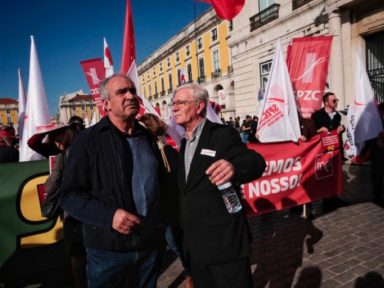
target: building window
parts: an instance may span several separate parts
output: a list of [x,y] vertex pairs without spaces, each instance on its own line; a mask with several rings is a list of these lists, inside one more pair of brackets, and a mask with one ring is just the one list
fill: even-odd
[[182,69],[178,69],[177,71],[178,85],[181,85],[182,83]]
[[261,90],[265,91],[269,76],[271,69],[272,64],[272,60],[271,60],[264,62],[260,64],[260,86]]
[[161,78],[161,92],[164,92],[165,88],[164,87],[164,78]]
[[204,60],[203,58],[199,58],[199,78],[204,77],[205,77],[205,71],[204,64]]
[[186,48],[186,56],[190,56],[190,46],[188,46],[190,45],[186,46],[185,50]]
[[212,41],[216,41],[218,37],[217,28],[215,28],[211,30],[211,37]]
[[159,71],[162,72],[163,70],[162,63],[159,63]]
[[12,122],[12,119],[10,115],[7,115],[7,123],[9,126]]
[[180,60],[180,53],[178,52],[176,52],[176,62],[178,63]]
[[156,70],[154,66],[153,69],[153,76],[156,76]]
[[274,4],[275,1],[273,0],[259,0],[259,11],[261,11],[265,9]]
[[171,67],[171,63],[170,58],[167,58],[167,67],[170,68]]
[[147,76],[148,80],[150,80],[150,75],[149,70]]
[[204,60],[205,59],[201,58],[199,60],[199,76],[205,76],[204,64]]
[[198,49],[202,49],[202,38],[200,38],[202,37],[198,38],[197,43],[197,47]]
[[214,72],[219,72],[220,70],[220,65],[219,52],[218,50],[214,50],[213,53],[213,66]]
[[173,87],[172,82],[172,74],[169,74],[168,77],[169,87],[169,91],[172,91]]
[[189,64],[187,64],[187,68],[188,80],[190,82],[192,82],[193,78],[192,77],[192,66],[189,62]]

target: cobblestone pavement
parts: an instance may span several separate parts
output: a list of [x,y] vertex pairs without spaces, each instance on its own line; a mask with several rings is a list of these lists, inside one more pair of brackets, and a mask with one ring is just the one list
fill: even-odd
[[[345,181],[345,192],[341,198],[350,204],[328,212],[322,211],[319,203],[314,203],[315,216],[313,220],[306,220],[298,216],[292,216],[286,211],[273,213],[251,218],[250,223],[253,236],[252,267],[254,282],[254,287],[354,287],[358,288],[375,287],[384,287],[384,208],[370,202],[372,196],[370,190],[370,166],[356,166],[345,164],[343,168]],[[158,288],[173,287],[182,287],[183,275],[180,262],[170,252],[166,257],[162,273],[158,282]]]

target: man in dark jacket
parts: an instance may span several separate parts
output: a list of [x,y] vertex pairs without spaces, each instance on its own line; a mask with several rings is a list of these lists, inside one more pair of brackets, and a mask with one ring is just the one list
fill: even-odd
[[[333,92],[328,92],[324,94],[322,99],[324,107],[312,114],[312,119],[316,128],[316,133],[328,133],[332,131],[336,130],[340,140],[341,154],[344,159],[343,148],[341,134],[345,131],[345,127],[341,123],[341,115],[336,109],[339,101],[336,96]],[[322,206],[325,211],[334,209],[338,207],[347,205],[347,203],[337,197],[332,197],[328,198],[325,198],[322,203]]]
[[122,287],[128,283],[134,287],[156,287],[158,255],[164,241],[162,225],[159,220],[160,186],[160,156],[156,143],[151,134],[134,119],[140,107],[134,84],[126,75],[116,74],[105,79],[100,86],[100,93],[107,116],[98,123],[80,134],[73,144],[66,164],[61,186],[62,198],[62,208],[83,223],[84,244],[87,251],[87,269],[88,287]]
[[208,100],[208,94],[206,90],[197,84],[188,84],[176,88],[172,105],[176,123],[185,127],[185,138],[181,146],[178,167],[178,180],[181,196],[181,223],[184,234],[184,241],[186,252],[190,257],[193,282],[196,287],[223,287],[240,288],[252,287],[252,279],[249,256],[250,252],[250,233],[246,217],[243,209],[236,213],[230,214],[227,210],[217,186],[230,181],[238,189],[240,184],[248,182],[261,176],[265,168],[265,162],[261,155],[254,151],[248,149],[241,140],[237,131],[227,126],[213,123],[206,119],[206,111]]
[[336,111],[337,106],[339,101],[336,96],[333,92],[328,92],[324,94],[322,99],[324,106],[323,108],[319,110],[312,114],[312,118],[316,127],[318,133],[326,132],[327,133],[337,129],[338,135],[345,131],[345,127],[341,123],[341,117],[340,113]]

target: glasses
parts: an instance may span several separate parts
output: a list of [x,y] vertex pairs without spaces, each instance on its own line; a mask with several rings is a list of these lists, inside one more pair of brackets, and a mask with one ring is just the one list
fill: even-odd
[[195,100],[190,101],[187,100],[183,101],[176,101],[172,102],[172,107],[184,107],[188,104],[192,103],[196,103],[199,101]]
[[338,103],[339,100],[338,99],[334,99],[331,101],[333,104]]

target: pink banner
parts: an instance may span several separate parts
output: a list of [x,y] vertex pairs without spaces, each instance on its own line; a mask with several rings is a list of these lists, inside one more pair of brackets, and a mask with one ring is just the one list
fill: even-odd
[[287,63],[293,89],[296,96],[298,108],[303,118],[309,119],[312,113],[320,109],[322,105],[322,96],[324,93],[325,85],[328,73],[328,67],[332,41],[332,36],[319,36],[317,37],[305,37],[293,39],[292,43],[287,54]]
[[276,211],[303,204],[327,197],[341,194],[343,191],[343,182],[340,150],[326,151],[322,144],[320,135],[316,135],[310,141],[297,144],[289,142],[274,144],[248,144],[248,147],[255,150],[263,155],[267,163],[267,167],[262,177],[255,181],[243,185],[244,198],[247,205],[247,212],[250,214],[260,214],[268,212]]
[[99,85],[101,81],[105,80],[105,70],[104,66],[103,59],[99,58],[94,59],[86,60],[80,62],[82,67],[94,100],[99,112],[101,116],[105,116],[106,112],[104,111],[103,106],[100,99]]

